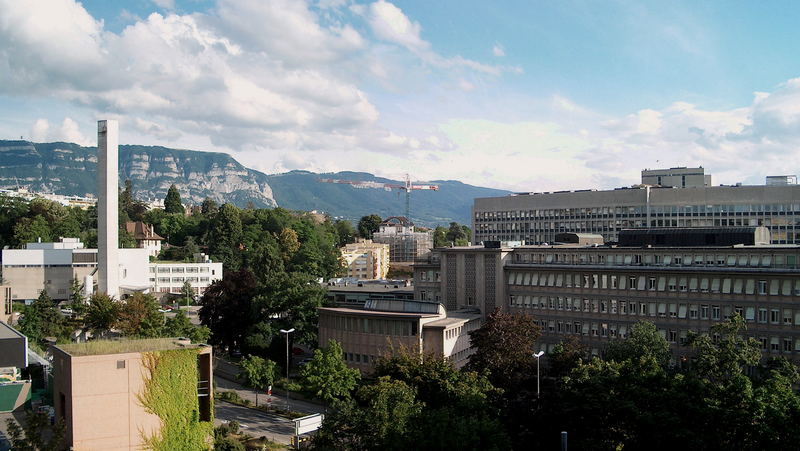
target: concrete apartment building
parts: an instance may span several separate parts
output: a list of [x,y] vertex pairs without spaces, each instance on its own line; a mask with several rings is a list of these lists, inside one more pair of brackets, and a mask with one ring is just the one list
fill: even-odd
[[[569,335],[576,336],[596,353],[601,352],[610,340],[625,338],[633,324],[641,320],[652,321],[678,354],[688,353],[683,343],[689,332],[707,332],[711,326],[737,312],[746,319],[748,335],[758,339],[765,355],[780,355],[800,362],[800,247],[793,245],[769,245],[762,238],[766,233],[765,228],[750,228],[750,244],[687,246],[680,243],[695,240],[690,235],[715,236],[716,242],[725,242],[726,230],[690,229],[679,230],[665,229],[651,231],[666,244],[628,247],[569,244],[489,248],[447,248],[434,250],[430,260],[415,266],[415,297],[440,297],[449,309],[472,304],[484,313],[498,307],[507,312],[532,314],[542,328],[542,349],[548,351]],[[478,264],[485,259],[495,261],[495,266]],[[495,287],[487,297],[486,287]]]
[[376,243],[371,240],[365,240],[354,243],[347,244],[340,249],[347,270],[346,277],[358,279],[385,279],[389,269],[390,253],[390,248],[389,244],[383,243]]
[[[213,422],[211,394],[212,368],[212,347],[204,345],[193,345],[177,339],[146,339],[148,340],[103,341],[53,346],[53,386],[56,416],[65,420],[67,428],[66,436],[67,446],[73,450],[138,450],[144,448],[145,438],[162,434],[165,423],[170,421],[201,422]],[[182,413],[186,418],[161,418],[143,405],[143,394],[152,381],[147,359],[155,353],[164,353],[165,358],[196,358],[196,365],[187,365],[189,372],[185,374],[170,374],[171,380],[190,382],[174,386],[174,390],[190,389],[169,394],[170,399],[181,399],[181,404],[195,406]]]
[[662,170],[642,170],[642,185],[611,190],[587,190],[534,193],[520,193],[504,197],[482,198],[475,199],[472,214],[473,242],[496,241],[519,241],[528,244],[553,243],[557,233],[589,233],[602,235],[606,242],[616,242],[620,230],[630,228],[671,227],[704,227],[765,226],[770,229],[773,244],[789,244],[800,243],[800,185],[786,183],[781,185],[772,183],[759,186],[710,186],[710,176],[705,174],[703,168],[674,168]]
[[468,333],[480,327],[481,315],[472,309],[448,312],[440,303],[406,300],[373,299],[365,302],[363,308],[341,307],[319,307],[319,342],[324,345],[331,339],[341,343],[346,361],[349,366],[368,372],[377,358],[403,348],[414,352],[429,353],[449,358],[457,368],[465,365],[472,352]]
[[372,239],[376,243],[384,243],[390,245],[390,261],[393,263],[412,263],[414,260],[427,254],[433,246],[433,231],[420,232],[415,230],[414,224],[408,219],[404,217],[389,217],[382,222],[379,227],[379,231],[374,233]]
[[[72,280],[76,279],[85,284],[88,279],[94,285],[98,268],[98,249],[88,249],[76,238],[62,238],[60,242],[38,243],[28,243],[24,249],[2,249],[2,265],[3,277],[11,288],[11,300],[35,300],[44,288],[54,300],[68,300]],[[145,248],[117,249],[117,276],[119,293],[123,295],[138,291],[158,293],[179,293],[184,282],[188,280],[197,294],[202,294],[213,281],[222,278],[222,263],[215,263],[202,254],[197,254],[198,261],[193,263],[165,262],[149,262],[150,251]]]

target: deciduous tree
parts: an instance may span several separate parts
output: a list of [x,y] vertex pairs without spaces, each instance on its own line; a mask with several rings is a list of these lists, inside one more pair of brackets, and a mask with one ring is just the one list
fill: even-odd
[[364,216],[359,220],[358,227],[359,236],[366,239],[371,239],[373,234],[374,233],[379,230],[379,226],[382,221],[381,216],[374,214]]
[[335,401],[349,398],[351,393],[355,388],[361,375],[357,370],[349,368],[344,360],[341,346],[336,340],[331,340],[325,348],[315,350],[313,359],[301,368],[301,378],[303,386],[313,393],[315,397],[330,405]]

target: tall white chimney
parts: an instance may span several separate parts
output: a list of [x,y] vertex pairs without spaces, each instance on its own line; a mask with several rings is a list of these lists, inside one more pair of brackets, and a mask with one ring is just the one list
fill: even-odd
[[98,163],[97,167],[98,185],[98,291],[117,298],[119,294],[118,224],[118,153],[119,129],[117,120],[103,120],[98,122]]

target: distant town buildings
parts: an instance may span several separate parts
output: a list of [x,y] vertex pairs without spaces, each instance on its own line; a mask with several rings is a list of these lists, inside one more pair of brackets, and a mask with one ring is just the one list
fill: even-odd
[[[193,429],[211,431],[213,427],[212,376],[212,348],[206,345],[192,345],[188,340],[172,339],[149,339],[143,340],[95,341],[54,346],[51,350],[53,357],[53,389],[56,417],[66,422],[66,447],[75,450],[136,450],[145,448],[146,439]],[[157,402],[166,403],[167,413],[163,406],[153,405],[149,392],[160,398]],[[209,423],[209,427],[203,428],[202,423]],[[210,434],[205,440],[211,441]]]
[[125,230],[136,240],[137,246],[139,248],[147,249],[151,257],[158,257],[161,250],[161,242],[165,239],[156,233],[152,224],[147,224],[140,221],[133,222],[129,221],[125,223]]
[[376,243],[384,243],[389,245],[390,249],[390,262],[395,263],[411,263],[417,258],[421,257],[427,254],[433,246],[433,231],[415,231],[414,224],[410,222],[406,217],[390,217],[384,220],[379,226],[379,230],[373,234],[372,240]]
[[[12,300],[29,300],[37,298],[45,288],[54,300],[65,300],[69,298],[71,282],[75,278],[85,287],[87,278],[94,286],[97,267],[98,249],[84,249],[84,244],[76,238],[63,238],[58,242],[28,243],[24,249],[2,249],[3,278],[10,287]],[[223,275],[222,263],[214,263],[204,254],[196,254],[194,262],[150,262],[150,252],[147,248],[118,249],[119,256],[118,271],[120,294],[124,295],[139,291],[158,293],[179,293],[184,283],[188,281],[197,294],[202,294],[213,281],[221,279]]]
[[363,279],[385,279],[389,268],[389,260],[390,248],[389,244],[381,243],[375,243],[370,240],[365,240],[354,243],[350,243],[340,249],[347,270],[346,276],[350,278]]
[[711,186],[710,176],[705,174],[703,168],[672,168],[642,171],[642,185],[605,191],[586,190],[533,193],[518,193],[511,196],[475,199],[472,218],[473,242],[498,241],[517,241],[529,244],[553,243],[558,233],[587,233],[603,235],[605,242],[616,242],[620,230],[629,228],[740,227],[752,227],[762,225],[770,229],[773,244],[789,244],[800,243],[800,185],[793,184],[792,176],[779,176],[780,180],[770,178],[766,186]]
[[[440,300],[449,311],[466,307],[477,308],[484,315],[497,307],[508,312],[533,314],[542,329],[542,350],[548,350],[569,336],[579,337],[596,355],[612,340],[626,338],[632,325],[641,320],[652,321],[680,357],[689,351],[684,345],[689,332],[708,332],[710,326],[739,312],[747,323],[747,335],[758,340],[765,355],[781,355],[797,362],[800,358],[800,247],[792,245],[771,245],[767,229],[763,227],[742,228],[676,229],[669,228],[651,229],[646,235],[640,230],[620,230],[620,240],[628,246],[565,244],[506,247],[493,245],[435,249],[428,261],[415,265],[415,298]],[[698,240],[708,244],[694,245]]]
[[404,349],[408,351],[441,356],[450,359],[459,369],[473,352],[468,333],[480,327],[482,315],[471,309],[447,312],[441,303],[409,300],[372,299],[365,302],[362,307],[319,307],[319,343],[324,344],[333,339],[341,344],[347,365],[368,372],[377,358]]
[[86,209],[97,204],[97,199],[88,193],[86,196],[73,196],[61,195],[50,193],[41,193],[28,191],[26,188],[18,188],[16,189],[0,189],[0,195],[4,195],[10,197],[20,198],[29,201],[37,198],[41,198],[56,202],[64,206]]

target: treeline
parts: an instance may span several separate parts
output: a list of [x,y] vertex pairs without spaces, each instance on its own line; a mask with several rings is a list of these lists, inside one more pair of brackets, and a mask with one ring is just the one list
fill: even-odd
[[[194,326],[183,311],[177,311],[175,315],[166,320],[155,297],[149,294],[135,293],[123,302],[119,302],[102,293],[96,293],[86,300],[82,294],[82,286],[75,279],[72,283],[69,302],[62,305],[72,312],[65,315],[60,310],[56,302],[51,299],[46,290],[42,291],[37,299],[30,305],[24,307],[17,328],[34,344],[41,348],[45,348],[49,341],[54,339],[56,343],[68,343],[78,334],[89,333],[95,338],[106,338],[112,334],[133,338],[188,337],[197,343],[205,343],[210,335],[210,330],[204,326]],[[190,298],[192,294],[191,290],[186,290],[183,296]]]
[[743,338],[745,323],[739,315],[713,326],[709,334],[689,336],[692,357],[674,362],[670,347],[651,322],[636,323],[627,339],[612,341],[602,356],[593,356],[575,338],[564,341],[547,358],[550,365],[542,370],[541,384],[537,387],[537,362],[533,352],[541,332],[532,317],[494,312],[482,328],[470,334],[476,352],[462,371],[455,370],[447,360],[405,352],[378,360],[373,376],[337,398],[318,433],[312,441],[312,448],[325,450],[478,449],[559,449],[562,431],[567,431],[569,449],[614,450],[690,449],[695,450],[770,450],[797,449],[799,441],[800,397],[795,388],[800,380],[796,366],[782,357],[762,361],[759,345],[753,338]]

